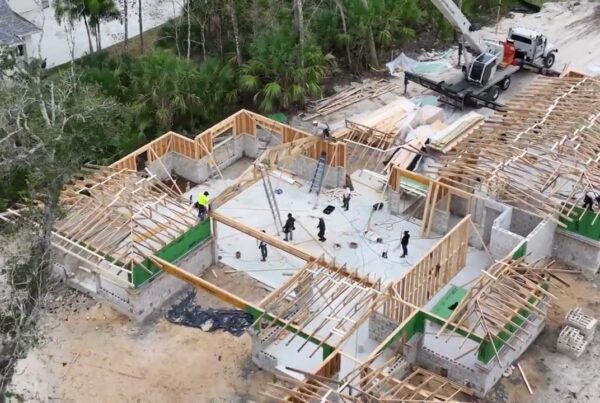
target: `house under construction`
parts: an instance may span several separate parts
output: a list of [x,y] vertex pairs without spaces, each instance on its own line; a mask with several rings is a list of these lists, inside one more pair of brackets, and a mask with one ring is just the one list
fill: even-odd
[[[585,193],[600,191],[600,79],[574,75],[557,78],[538,77],[531,86],[506,104],[506,110],[486,119],[470,114],[451,124],[442,121],[438,110],[401,100],[382,110],[344,122],[329,140],[242,110],[192,139],[169,132],[108,167],[89,166],[64,189],[61,200],[66,212],[53,231],[57,270],[76,288],[110,302],[116,309],[137,320],[143,320],[187,283],[200,287],[252,315],[253,361],[283,379],[263,392],[264,401],[467,401],[484,396],[541,332],[548,310],[565,284],[551,268],[554,260],[595,273],[600,269],[600,212],[582,207]],[[259,303],[251,303],[199,277],[203,270],[218,262],[247,273],[274,290]],[[212,196],[210,220],[199,222],[192,202],[205,190]],[[288,212],[297,219],[293,240],[282,240],[282,227]],[[318,217],[327,223],[327,241],[319,242],[315,237]],[[400,238],[406,230],[411,234],[408,256],[400,258]],[[341,188],[353,188],[349,211],[341,209]],[[257,239],[270,245],[268,262],[260,262]]]

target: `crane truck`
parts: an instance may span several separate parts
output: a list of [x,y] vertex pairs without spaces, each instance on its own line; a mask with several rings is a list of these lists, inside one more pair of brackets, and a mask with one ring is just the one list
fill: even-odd
[[475,57],[470,58],[465,54],[466,61],[462,67],[462,75],[448,80],[436,81],[421,75],[410,72],[405,72],[405,92],[410,80],[441,94],[440,101],[461,109],[465,106],[486,107],[499,110],[503,106],[496,102],[502,90],[507,90],[511,83],[511,76],[521,69],[526,67],[546,75],[559,75],[552,69],[558,49],[554,45],[550,44],[545,36],[535,31],[524,28],[510,28],[506,41],[481,40],[470,23],[453,0],[430,0],[460,35],[459,59],[460,63],[460,50],[465,49]]

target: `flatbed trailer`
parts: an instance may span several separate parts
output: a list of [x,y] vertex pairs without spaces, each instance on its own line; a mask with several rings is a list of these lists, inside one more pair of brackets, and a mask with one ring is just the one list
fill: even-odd
[[530,62],[523,61],[518,65],[511,65],[497,69],[495,74],[485,86],[479,86],[468,81],[462,73],[457,72],[456,76],[451,78],[438,81],[428,78],[424,76],[406,71],[404,81],[406,94],[407,86],[410,81],[417,83],[440,94],[440,102],[444,103],[461,110],[466,106],[478,108],[485,107],[495,110],[503,111],[503,105],[496,102],[500,92],[509,88],[511,81],[511,76],[522,69],[526,69],[545,76],[555,77],[560,76],[560,72],[547,68],[538,66]]
[[511,76],[520,70],[520,66],[509,65],[501,69],[499,67],[494,75],[485,86],[479,86],[471,83],[461,74],[456,77],[439,81],[433,80],[424,76],[406,71],[404,81],[406,94],[407,86],[410,81],[417,83],[440,94],[440,102],[450,105],[461,110],[466,106],[475,107],[485,107],[496,110],[502,110],[503,106],[496,102],[501,90],[506,90],[510,86],[511,80]]

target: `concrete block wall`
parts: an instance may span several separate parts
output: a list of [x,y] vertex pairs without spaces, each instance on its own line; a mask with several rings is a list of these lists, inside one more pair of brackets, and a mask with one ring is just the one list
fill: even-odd
[[431,225],[432,231],[439,234],[444,235],[448,232],[449,228],[450,217],[450,213],[443,210],[436,209],[434,213],[433,218]]
[[272,373],[278,373],[277,366],[278,362],[277,357],[265,351],[265,348],[269,345],[262,343],[257,334],[255,329],[251,328],[247,330],[251,336],[252,342],[252,346],[251,351],[252,361],[259,367],[263,369]]
[[[217,173],[210,155],[199,160],[195,160],[178,153],[168,153],[159,160],[147,165],[147,168],[161,180],[168,178],[165,168],[169,170],[169,173],[173,173],[197,184],[205,182],[208,178]],[[213,151],[213,157],[217,163],[218,168],[222,170],[233,164],[241,158],[246,157],[254,159],[258,156],[258,141],[254,136],[242,135],[224,140],[222,144],[216,145]]]
[[520,329],[508,341],[516,350],[513,350],[505,346],[501,347],[499,353],[500,359],[503,365],[499,365],[497,359],[492,359],[487,365],[478,361],[473,365],[465,365],[453,359],[446,350],[434,350],[420,345],[416,361],[420,366],[440,375],[443,369],[447,371],[447,377],[455,382],[473,388],[477,397],[483,398],[499,380],[506,369],[522,355],[542,331],[545,323],[542,317],[533,315],[529,317],[530,322],[526,322],[522,325],[529,335]]
[[510,226],[513,208],[508,206],[493,222],[490,236],[489,249],[493,257],[498,260],[503,258],[510,252],[520,243],[524,240],[523,236],[510,232]]
[[260,152],[259,147],[259,140],[255,136],[241,135],[241,139],[243,151],[243,156],[250,158],[255,159],[259,156]]
[[512,209],[510,227],[509,226],[510,231],[519,235],[526,237],[542,222],[542,218],[541,218],[523,210],[513,207]]
[[388,192],[388,205],[391,213],[395,215],[399,215],[401,214],[400,207],[400,202],[401,198],[400,193],[389,189]]
[[[396,322],[386,317],[382,314],[375,311],[369,318],[368,328],[368,332],[369,338],[374,340],[378,342],[382,342],[400,325]],[[392,345],[391,348],[395,348],[395,345]]]
[[457,216],[461,217],[465,217],[469,213],[468,208],[468,200],[461,197],[455,196],[451,196],[450,205],[450,213]]
[[171,153],[165,157],[171,157],[172,163],[172,172],[181,177],[195,183],[201,183],[205,181],[210,177],[211,171],[209,165],[209,156],[205,157],[202,159],[197,161],[177,153]]
[[[499,381],[506,369],[522,355],[539,335],[545,326],[545,322],[542,317],[535,315],[531,315],[528,322],[525,322],[521,325],[529,334],[522,330],[516,331],[516,335],[519,339],[513,336],[508,341],[516,350],[512,350],[505,346],[501,347],[499,353],[500,359],[503,365],[499,365],[497,359],[492,359],[488,364],[484,364],[478,361],[475,365],[479,374],[474,379],[471,387],[476,391],[478,396],[482,397]],[[545,303],[548,302],[546,297]]]
[[[312,181],[318,161],[304,156],[300,156],[291,160],[287,164],[286,168],[295,173],[299,177],[307,181]],[[325,180],[322,187],[329,188],[343,188],[346,182],[346,170],[342,167],[335,167],[327,166],[327,170],[325,173]]]
[[504,258],[520,244],[525,238],[521,236],[504,229],[496,227],[493,227],[489,247],[490,252],[494,258],[494,259],[499,260]]
[[[135,289],[128,289],[130,297],[129,299],[131,311],[130,317],[138,321],[143,320],[162,307],[163,303],[171,297],[187,286],[187,283],[167,273],[160,273],[152,280]],[[213,259],[213,255],[212,238],[192,250],[176,262],[178,266],[195,275],[201,275],[205,269],[212,265]]]
[[469,387],[473,387],[474,380],[478,375],[478,371],[475,369],[464,365],[450,357],[446,356],[440,351],[435,351],[422,345],[418,352],[416,362],[422,367],[438,374],[447,371],[447,377],[452,380],[458,383]]
[[524,258],[525,262],[532,264],[539,261],[552,256],[555,232],[556,232],[557,224],[550,220],[544,220],[537,225],[526,238],[527,245],[526,248],[526,253]]
[[161,158],[160,161],[158,160],[146,165],[146,169],[147,169],[154,175],[161,180],[164,180],[168,178],[170,173],[173,171],[173,159],[176,154],[170,153]]
[[600,242],[591,240],[591,239],[557,227],[554,236],[553,248],[552,253],[552,257],[568,265],[585,271],[592,274],[600,272]]
[[[64,267],[67,272],[74,273],[67,278],[69,284],[95,298],[99,298],[108,302],[116,310],[137,321],[142,321],[160,308],[163,303],[186,286],[185,282],[167,273],[160,273],[155,278],[136,289],[122,286],[110,281],[97,273],[89,273],[73,266],[68,258],[58,265]],[[214,262],[213,255],[212,238],[206,242],[193,249],[175,263],[195,275],[199,275]],[[69,265],[68,269],[64,263]]]

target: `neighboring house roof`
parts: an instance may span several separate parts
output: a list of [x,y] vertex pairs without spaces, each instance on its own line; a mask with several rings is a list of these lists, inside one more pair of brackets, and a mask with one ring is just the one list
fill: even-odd
[[0,43],[7,45],[15,45],[23,42],[24,37],[28,36],[35,33],[40,32],[40,29],[32,23],[12,10],[6,2],[6,0],[0,0]]

